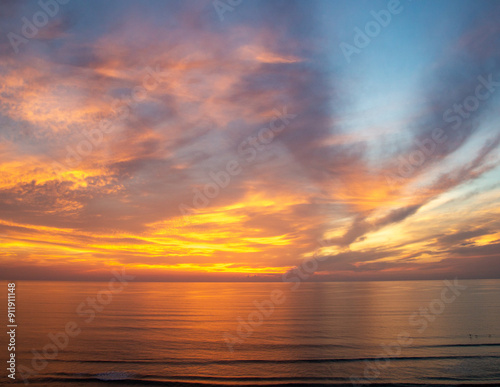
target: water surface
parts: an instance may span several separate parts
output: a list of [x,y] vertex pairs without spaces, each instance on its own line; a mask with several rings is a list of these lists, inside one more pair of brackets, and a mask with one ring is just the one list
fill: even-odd
[[[17,351],[18,383],[22,379],[19,370],[21,365],[34,373],[28,380],[32,386],[60,385],[77,386],[116,384],[144,385],[169,382],[240,385],[299,384],[348,384],[359,379],[372,385],[388,383],[410,383],[422,385],[472,383],[500,384],[500,280],[466,280],[458,282],[467,289],[452,291],[441,281],[315,283],[303,283],[294,291],[288,283],[131,283],[109,300],[107,282],[17,282]],[[82,331],[69,339],[65,347],[52,356],[49,334],[59,337],[69,322]],[[53,359],[44,364],[39,358],[37,372],[33,367],[34,352],[43,355],[44,348]],[[87,305],[99,294],[102,303],[93,308]],[[270,304],[278,293],[280,302]]]

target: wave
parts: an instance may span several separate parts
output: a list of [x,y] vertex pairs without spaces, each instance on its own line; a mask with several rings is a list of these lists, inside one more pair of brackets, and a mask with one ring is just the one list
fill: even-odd
[[[252,364],[256,363],[265,364],[282,364],[305,363],[318,363],[341,362],[358,362],[375,360],[379,360],[381,357],[360,357],[358,358],[333,358],[311,359],[250,359],[218,360],[198,360],[194,359],[172,360],[143,359],[139,360],[79,360],[57,359],[51,360],[51,362],[93,363],[140,364],[153,364],[176,365],[201,365],[224,364]],[[422,356],[400,357],[388,357],[395,361],[436,360],[471,359],[500,358],[500,355],[455,355],[453,356],[446,355],[442,356]]]
[[469,344],[449,344],[429,345],[415,346],[412,348],[436,348],[457,347],[477,347],[500,346],[500,343],[473,343]]
[[[53,374],[52,378],[57,379],[65,379],[94,380],[111,381],[134,380],[149,381],[147,380],[157,381],[166,379],[170,380],[197,381],[236,382],[249,382],[266,381],[270,382],[281,381],[302,381],[306,380],[313,381],[329,381],[333,380],[342,381],[349,381],[348,379],[341,377],[327,376],[309,377],[252,377],[248,376],[242,377],[232,376],[234,377],[212,376],[186,375],[169,375],[168,377],[157,375],[147,374],[143,375],[139,374],[133,374],[122,372],[109,372],[104,374],[106,374],[106,378],[102,378],[103,374],[85,374],[81,373],[77,374],[61,373]],[[116,373],[117,377],[115,379],[114,377]],[[122,377],[126,374],[126,378]]]
[[[72,384],[80,386],[86,384],[94,386],[101,385],[118,384],[122,386],[174,386],[178,387],[213,386],[236,385],[245,386],[252,385],[271,386],[275,387],[284,386],[299,386],[314,385],[318,387],[323,386],[352,387],[352,383],[344,378],[326,377],[272,377],[262,378],[256,377],[252,378],[248,377],[230,377],[226,378],[222,377],[178,376],[179,377],[141,379],[138,375],[125,380],[121,379],[115,380],[104,380],[97,378],[97,375],[91,375],[78,377],[73,376],[65,377],[57,377],[49,376],[30,379],[30,383],[34,387],[39,383],[41,386],[52,385],[71,386]],[[371,382],[369,386],[378,387],[421,387],[430,385],[422,383],[383,383]],[[449,387],[454,385],[449,382],[457,382],[453,379],[439,378],[441,382],[446,384],[437,384],[433,383],[431,387]],[[493,386],[493,383],[469,384],[461,382],[459,386],[464,387]]]

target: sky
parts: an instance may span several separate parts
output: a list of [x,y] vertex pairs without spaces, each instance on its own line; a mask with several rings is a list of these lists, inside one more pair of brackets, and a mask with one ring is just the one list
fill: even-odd
[[3,1],[0,5],[0,279],[108,280],[113,270],[122,270],[142,281],[281,281],[309,263],[308,281],[441,279],[446,278],[500,278],[500,135],[498,114],[500,106],[500,3],[496,1],[395,1],[308,0],[76,1]]

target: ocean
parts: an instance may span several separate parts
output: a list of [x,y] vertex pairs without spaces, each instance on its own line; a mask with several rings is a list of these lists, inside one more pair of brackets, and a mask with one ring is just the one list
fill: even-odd
[[[7,378],[8,371],[2,371],[2,385],[29,383],[34,386],[175,385],[384,385],[417,385],[500,384],[500,280],[451,280],[447,281],[263,283],[181,283],[60,282],[16,281],[15,317],[16,380]],[[9,355],[5,333],[0,347],[4,364]],[[2,304],[6,306],[7,282],[2,282]],[[1,311],[5,327],[7,310],[4,306]]]

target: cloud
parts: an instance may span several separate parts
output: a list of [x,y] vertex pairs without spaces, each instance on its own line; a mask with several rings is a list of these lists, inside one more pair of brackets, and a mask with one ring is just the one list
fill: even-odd
[[[254,1],[238,7],[222,24],[210,3],[152,2],[143,8],[132,2],[110,2],[91,9],[83,3],[70,3],[15,55],[7,41],[0,43],[0,224],[6,254],[0,258],[14,274],[32,266],[45,278],[104,278],[107,269],[122,265],[149,279],[240,279],[253,274],[272,279],[311,257],[320,238],[331,242],[319,252],[328,257],[319,278],[409,278],[457,273],[450,265],[453,259],[488,260],[496,239],[498,148],[500,140],[493,113],[499,104],[495,95],[482,103],[455,131],[442,114],[474,93],[478,75],[498,74],[495,37],[497,5],[454,7],[449,24],[439,23],[423,30],[418,20],[409,19],[391,29],[347,67],[338,49],[338,40],[370,11],[344,3],[296,1],[280,2]],[[236,160],[242,170],[213,197],[184,220],[178,205],[193,205],[194,195],[215,182],[212,176]],[[421,149],[417,141],[427,140],[438,127],[449,137],[409,175],[388,184],[387,176],[397,175],[399,163]],[[18,30],[20,17],[33,14],[39,5],[7,2],[0,20],[7,30]],[[284,109],[295,117],[267,144],[258,134]],[[443,9],[433,6],[421,14],[436,18]],[[100,130],[107,119],[112,124],[110,132]],[[36,270],[26,270],[26,278],[35,278]],[[460,260],[461,270],[470,264]]]
[[366,234],[372,232],[389,225],[400,222],[416,213],[420,207],[422,207],[424,203],[395,209],[392,210],[386,215],[373,221],[369,221],[366,217],[357,217],[343,236],[339,238],[330,239],[328,242],[333,245],[348,246]]
[[478,229],[466,231],[463,231],[451,234],[448,234],[438,238],[438,243],[445,245],[456,244],[479,236],[492,234],[492,232],[486,229],[482,228],[478,228]]

